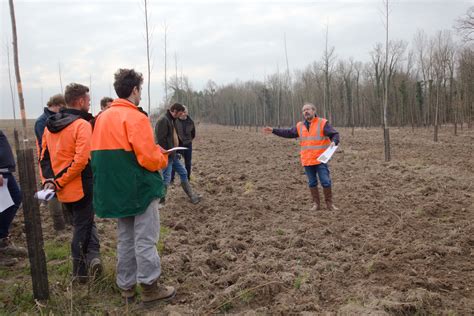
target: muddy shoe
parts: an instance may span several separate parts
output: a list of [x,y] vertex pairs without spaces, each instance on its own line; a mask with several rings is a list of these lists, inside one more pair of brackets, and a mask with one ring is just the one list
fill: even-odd
[[101,262],[100,258],[95,258],[91,260],[89,268],[89,276],[92,277],[93,280],[96,280],[102,275],[103,271],[103,266]]
[[73,276],[72,279],[72,285],[82,285],[86,284],[89,278],[88,276]]
[[9,238],[10,237],[7,237],[0,239],[0,255],[3,256],[22,257],[26,257],[28,256],[28,252],[25,248],[14,245]]
[[151,285],[141,284],[143,290],[142,293],[142,301],[144,306],[147,307],[156,303],[163,300],[168,300],[174,297],[176,293],[175,288],[170,286],[165,286],[157,282],[153,282]]
[[128,289],[121,289],[121,297],[123,298],[124,304],[131,304],[135,303],[136,299],[136,287],[134,286]]
[[0,266],[9,267],[14,265],[18,263],[20,261],[16,258],[2,258],[4,257],[0,258]]

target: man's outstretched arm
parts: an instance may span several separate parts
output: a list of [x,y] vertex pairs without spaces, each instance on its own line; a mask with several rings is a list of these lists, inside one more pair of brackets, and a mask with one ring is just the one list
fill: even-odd
[[281,137],[288,138],[298,138],[298,135],[296,127],[293,127],[288,129],[276,128],[268,127],[264,127],[263,130],[264,133],[269,134],[273,133],[274,134]]

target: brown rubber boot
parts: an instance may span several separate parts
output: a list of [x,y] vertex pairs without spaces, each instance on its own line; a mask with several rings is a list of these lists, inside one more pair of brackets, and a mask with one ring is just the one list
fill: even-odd
[[331,187],[326,187],[328,188],[323,188],[323,191],[327,207],[328,210],[336,211],[340,210],[333,204],[332,195],[332,191]]
[[321,210],[320,198],[319,191],[318,187],[310,187],[310,190],[311,194],[314,204],[310,211],[317,211]]
[[157,281],[156,281],[149,285],[144,284],[140,284],[143,290],[142,293],[142,302],[146,305],[152,304],[159,301],[163,300],[167,300],[172,298],[175,296],[176,292],[175,288],[170,286],[165,286],[161,284]]

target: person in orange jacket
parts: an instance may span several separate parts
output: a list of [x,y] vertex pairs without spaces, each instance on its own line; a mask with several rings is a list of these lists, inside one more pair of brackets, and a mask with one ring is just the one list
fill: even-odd
[[305,120],[297,123],[296,127],[288,129],[283,129],[268,127],[264,127],[263,132],[268,134],[272,133],[275,135],[286,138],[299,138],[301,162],[308,178],[308,184],[314,204],[311,210],[314,211],[321,209],[319,192],[318,187],[318,176],[321,183],[327,207],[330,210],[339,210],[333,203],[332,186],[332,182],[330,177],[329,166],[325,163],[318,161],[319,156],[327,149],[331,146],[337,146],[340,140],[338,132],[331,126],[327,120],[316,115],[316,108],[314,104],[308,103],[304,103],[302,111]]
[[[51,96],[47,103],[47,107],[44,107],[44,112],[35,122],[34,130],[35,132],[36,141],[38,157],[38,164],[41,157],[42,140],[44,132],[48,118],[57,113],[63,108],[65,107],[66,103],[63,94],[56,94]],[[47,206],[50,213],[56,220],[60,215],[59,219],[62,221],[64,216],[68,224],[71,224],[71,219],[65,211],[62,204],[55,197],[47,202]],[[40,166],[39,171],[39,175],[42,183],[44,180]],[[55,230],[57,223],[55,219],[54,224]]]
[[160,226],[159,218],[160,200],[165,196],[166,191],[160,171],[167,166],[168,156],[161,147],[155,144],[150,120],[139,106],[144,76],[133,69],[119,69],[115,74],[114,88],[119,98],[114,100],[111,106],[97,117],[92,137],[92,167],[94,175],[94,208],[97,215],[102,218],[116,218],[118,239],[117,248],[117,263],[116,282],[125,301],[129,302],[135,300],[137,284],[142,288],[141,301],[148,305],[172,298],[176,292],[173,286],[165,286],[161,281],[161,261],[156,246],[159,238]]
[[73,264],[73,277],[82,282],[87,280],[88,274],[94,276],[101,273],[102,267],[100,256],[100,246],[96,226],[94,220],[94,212],[92,207],[93,185],[92,170],[90,164],[90,146],[92,134],[92,128],[90,122],[92,115],[88,113],[90,106],[89,88],[81,84],[71,83],[65,88],[65,95],[66,107],[48,119],[42,141],[42,148],[40,164],[44,178],[44,189],[55,189],[58,200],[63,203],[68,211],[72,214],[73,234],[71,245]]

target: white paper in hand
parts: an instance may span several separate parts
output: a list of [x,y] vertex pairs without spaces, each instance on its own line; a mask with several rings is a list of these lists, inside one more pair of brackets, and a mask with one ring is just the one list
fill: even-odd
[[0,213],[4,211],[10,207],[14,205],[14,203],[9,192],[8,187],[8,180],[9,179],[5,178],[3,180],[3,184],[0,188]]
[[173,152],[179,150],[187,150],[190,148],[182,147],[175,147],[168,150],[165,150],[164,153],[168,153]]
[[319,156],[317,160],[323,163],[327,163],[331,158],[336,150],[337,150],[338,146],[331,146]]
[[37,192],[36,191],[35,198],[36,198],[40,200],[48,201],[52,199],[55,195],[55,194],[54,190],[50,189],[44,189],[46,190],[41,190]]

